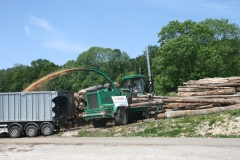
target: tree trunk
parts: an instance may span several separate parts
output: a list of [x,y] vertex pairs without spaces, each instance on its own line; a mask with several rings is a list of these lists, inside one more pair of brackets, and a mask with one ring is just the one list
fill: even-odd
[[234,88],[229,88],[227,89],[218,89],[210,91],[200,92],[180,92],[179,91],[178,96],[184,97],[189,96],[196,96],[211,95],[231,95],[236,93],[236,89]]
[[180,98],[176,98],[166,99],[163,100],[165,104],[166,103],[215,103],[227,105],[234,104],[238,103],[240,100],[235,100],[219,99],[207,99],[197,98],[191,97],[193,98],[186,97],[188,98],[181,97]]
[[234,105],[233,105],[225,107],[216,107],[208,109],[194,110],[177,111],[170,111],[163,113],[161,113],[157,115],[157,119],[174,118],[178,118],[188,116],[195,116],[204,115],[208,115],[220,112],[231,110],[239,110],[240,108],[240,104],[236,104]]
[[148,101],[149,101],[149,98],[132,98],[132,101],[135,102]]
[[167,104],[162,106],[164,110],[165,109],[178,109],[186,107],[194,107],[206,105],[209,103],[169,103],[171,104]]
[[130,107],[134,108],[133,107],[135,108],[140,107],[142,107],[154,105],[158,105],[163,104],[163,101],[161,100],[156,100],[154,101],[144,102],[138,103],[134,103],[130,104]]
[[228,89],[231,87],[219,87],[205,86],[179,86],[178,88],[178,92],[200,92],[214,90],[224,89]]
[[207,99],[212,98],[222,98],[226,99],[235,98],[240,98],[240,95],[237,94],[237,91],[236,94],[232,95],[215,95],[201,96],[195,96],[192,98],[209,98]]

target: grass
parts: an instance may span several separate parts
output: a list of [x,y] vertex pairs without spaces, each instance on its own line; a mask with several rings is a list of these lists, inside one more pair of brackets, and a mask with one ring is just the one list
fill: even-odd
[[240,110],[231,110],[233,111],[224,112],[222,113],[226,113],[232,115],[230,116],[235,116],[239,117],[240,115]]
[[240,138],[240,136],[238,135],[224,135],[220,134],[215,136],[217,138]]
[[[221,134],[217,135],[213,135],[210,131],[216,127],[229,127],[223,125],[227,119],[237,123],[236,117],[240,117],[240,110],[236,111],[228,111],[223,113],[219,113],[211,115],[201,115],[196,117],[190,116],[185,117],[176,119],[166,119],[147,121],[125,125],[126,126],[115,126],[107,128],[80,130],[78,137],[184,137],[206,137],[229,138],[240,138],[240,134],[238,135],[227,135]],[[207,129],[204,134],[200,133],[203,128]],[[235,125],[233,129],[238,129]]]
[[217,113],[211,116],[209,116],[209,126],[211,126],[217,122],[217,121],[221,121],[219,122],[223,123],[225,119],[224,115],[220,114],[221,113]]

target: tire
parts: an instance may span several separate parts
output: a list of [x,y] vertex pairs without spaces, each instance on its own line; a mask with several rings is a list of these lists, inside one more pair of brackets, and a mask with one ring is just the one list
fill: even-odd
[[30,137],[34,137],[37,136],[38,132],[37,134],[38,130],[37,127],[33,125],[29,125],[26,129],[25,132],[26,136]]
[[21,136],[21,129],[19,127],[15,126],[14,126],[10,128],[8,134],[9,132],[9,136],[12,138],[17,138]]
[[122,108],[118,108],[117,112],[114,117],[115,126],[116,125],[126,125],[128,122],[128,116],[126,108],[120,107]]
[[44,124],[41,129],[41,132],[43,136],[48,136],[53,134],[53,127],[49,124]]

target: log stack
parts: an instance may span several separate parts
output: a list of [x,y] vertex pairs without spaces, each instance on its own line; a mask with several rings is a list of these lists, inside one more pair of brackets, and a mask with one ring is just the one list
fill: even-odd
[[179,117],[189,115],[210,114],[222,111],[240,109],[240,77],[221,78],[215,77],[217,78],[206,78],[198,80],[191,80],[182,84],[186,86],[179,86],[178,89],[177,97],[163,99],[164,103],[163,107],[166,111],[166,113],[159,114],[157,117],[160,118]]

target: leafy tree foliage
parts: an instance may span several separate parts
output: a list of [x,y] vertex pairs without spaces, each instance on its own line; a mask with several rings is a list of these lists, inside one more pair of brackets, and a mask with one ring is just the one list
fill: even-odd
[[227,20],[206,19],[206,20],[198,23],[188,20],[182,23],[177,21],[172,21],[158,33],[160,46],[158,54],[154,59],[153,66],[154,74],[158,76],[155,78],[157,93],[164,94],[171,91],[175,91],[180,84],[181,86],[183,82],[192,79],[197,79],[207,77],[218,77],[235,76],[239,75],[240,71],[239,69],[240,57],[239,50],[240,52],[239,44],[240,28],[235,24],[229,24]]
[[[100,70],[107,74],[113,81],[121,82],[123,76],[130,72],[131,66],[130,59],[127,53],[123,52],[118,49],[114,49],[98,47],[91,47],[90,49],[82,53],[77,57],[76,61],[72,60],[63,65],[63,69],[70,68],[77,68],[75,67],[84,68],[95,68]],[[83,88],[86,88],[95,85],[103,84],[108,83],[105,78],[98,74],[93,72],[78,71],[76,72],[70,73],[54,79],[44,86],[43,90],[59,90],[60,88],[63,90],[72,90],[77,91]]]
[[13,91],[11,92],[21,91],[23,90],[33,82],[42,77],[58,69],[59,67],[53,63],[47,60],[37,59],[39,60],[33,61],[31,62],[31,66],[26,66],[19,64],[15,65],[14,67],[6,70],[0,70],[0,92],[6,92]]

